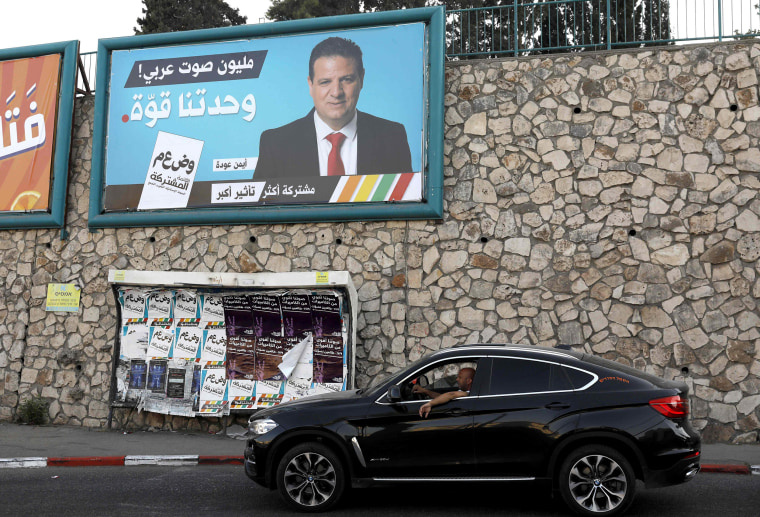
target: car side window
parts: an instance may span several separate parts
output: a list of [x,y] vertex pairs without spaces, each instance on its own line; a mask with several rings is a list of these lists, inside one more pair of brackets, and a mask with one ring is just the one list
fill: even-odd
[[[462,368],[471,368],[475,370],[475,374],[474,378],[477,378],[477,361],[470,359],[465,361],[461,360],[438,363],[423,371],[417,376],[406,381],[402,386],[402,399],[407,400],[427,400],[435,397],[435,394],[441,394],[452,391],[460,391],[457,381],[457,375]],[[414,390],[415,384],[429,391],[425,392]]]
[[490,384],[487,394],[492,395],[510,395],[524,393],[530,393],[550,391],[552,383],[552,364],[544,362],[511,358],[493,358],[492,370]]
[[590,383],[594,378],[594,376],[586,372],[579,370],[575,368],[567,368],[563,367],[562,369],[568,377],[572,385],[572,389],[578,389],[582,388]]

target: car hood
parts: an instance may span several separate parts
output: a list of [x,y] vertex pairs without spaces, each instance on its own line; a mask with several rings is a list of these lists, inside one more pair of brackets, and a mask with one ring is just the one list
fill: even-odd
[[289,411],[295,409],[305,409],[311,407],[317,407],[325,405],[333,405],[360,398],[361,389],[356,389],[344,391],[314,395],[282,403],[274,407],[265,409],[256,413],[256,419],[270,417],[280,413]]

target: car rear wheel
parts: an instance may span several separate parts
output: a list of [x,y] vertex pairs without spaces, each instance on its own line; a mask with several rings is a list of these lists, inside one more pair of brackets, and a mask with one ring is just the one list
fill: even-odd
[[311,512],[318,512],[327,510],[336,504],[344,491],[346,483],[345,471],[339,458],[331,449],[319,443],[311,442],[293,447],[280,460],[277,471],[277,486],[282,497],[290,506],[300,511]]
[[610,447],[599,445],[592,445],[579,448],[568,456],[562,464],[559,474],[559,490],[566,505],[575,513],[586,516],[610,516],[622,514],[631,504],[635,495],[636,485],[636,478],[629,461],[621,454]]

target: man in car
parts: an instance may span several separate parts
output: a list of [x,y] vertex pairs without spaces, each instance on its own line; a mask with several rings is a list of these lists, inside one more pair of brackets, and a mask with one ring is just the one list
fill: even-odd
[[469,367],[465,367],[460,369],[457,375],[457,382],[459,389],[458,391],[453,391],[440,394],[434,391],[425,389],[420,386],[416,385],[412,388],[414,393],[423,393],[433,398],[421,406],[419,410],[420,417],[427,418],[433,406],[444,404],[454,399],[469,395],[472,384],[474,378],[475,370]]

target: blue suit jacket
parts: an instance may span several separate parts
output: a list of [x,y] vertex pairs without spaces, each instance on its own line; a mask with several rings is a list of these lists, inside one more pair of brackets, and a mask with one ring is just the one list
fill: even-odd
[[[261,134],[258,161],[254,174],[254,180],[320,176],[317,138],[312,109],[307,116],[275,129],[267,130]],[[357,135],[358,139],[357,158],[357,175],[392,173],[412,172],[410,151],[404,125],[357,111]]]

